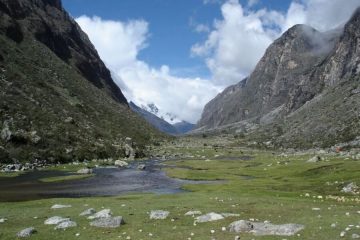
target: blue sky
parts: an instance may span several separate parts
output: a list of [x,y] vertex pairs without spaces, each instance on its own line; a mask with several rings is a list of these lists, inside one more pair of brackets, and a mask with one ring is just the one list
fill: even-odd
[[[66,10],[74,17],[78,17],[84,15],[93,16],[95,15],[105,19],[117,20],[125,22],[131,19],[143,19],[149,23],[150,35],[147,41],[149,46],[139,53],[139,59],[147,62],[155,67],[160,67],[165,64],[171,66],[173,71],[176,75],[185,77],[190,76],[210,77],[210,72],[201,58],[191,57],[190,47],[197,42],[204,41],[207,36],[205,33],[198,33],[194,31],[194,25],[202,23],[210,27],[213,23],[214,19],[221,19],[220,5],[221,1],[211,1],[205,5],[203,0],[101,0],[63,0],[63,4]],[[268,0],[259,2],[252,7],[253,11],[264,7],[284,12],[285,13],[291,1],[286,0]],[[243,0],[241,3],[247,7],[247,1]]]
[[200,118],[204,105],[229,85],[237,83],[250,74],[269,46],[273,41],[295,24],[306,24],[321,31],[325,31],[340,27],[348,20],[356,7],[360,6],[360,0],[166,0],[63,0],[63,6],[75,19],[88,36],[98,51],[100,56],[112,73],[113,78],[128,99],[140,106],[152,103],[158,107],[160,114],[168,120],[167,113],[175,117],[176,121],[184,120],[194,123]]

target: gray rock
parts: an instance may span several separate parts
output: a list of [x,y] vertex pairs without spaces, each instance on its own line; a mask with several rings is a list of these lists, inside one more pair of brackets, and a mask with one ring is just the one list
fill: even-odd
[[30,132],[30,141],[34,144],[38,144],[40,142],[41,138],[41,137],[37,135],[37,131],[34,131]]
[[81,215],[78,216],[84,216],[91,215],[96,213],[96,210],[94,208],[90,208],[86,210],[79,214]]
[[131,145],[125,144],[125,155],[128,160],[134,160],[135,158],[135,153],[134,149],[130,146]]
[[185,216],[190,216],[201,215],[202,213],[203,212],[196,210],[192,210],[194,211],[189,211],[185,213]]
[[342,188],[341,192],[355,194],[359,194],[360,190],[358,186],[357,187],[356,183],[352,182]]
[[351,237],[353,238],[351,239],[359,239],[360,237],[360,235],[355,233],[354,234],[353,233]]
[[146,169],[146,165],[145,164],[142,164],[138,165],[137,169],[140,170],[145,170]]
[[69,208],[73,206],[69,205],[66,205],[56,204],[52,206],[51,209],[56,209]]
[[229,217],[239,217],[240,215],[241,214],[229,213],[221,213],[222,216],[226,218]]
[[232,232],[239,232],[237,233],[244,232],[251,232],[249,231],[253,230],[253,224],[249,221],[244,220],[241,220],[234,222],[229,225],[229,231]]
[[287,224],[277,225],[269,223],[253,222],[248,221],[244,220],[241,220],[234,222],[229,225],[229,230],[232,232],[248,232],[252,233],[257,236],[271,235],[284,236],[292,236],[296,234],[298,232],[304,229],[304,226],[299,224]]
[[210,213],[196,217],[195,220],[195,222],[200,222],[198,223],[206,222],[215,221],[224,219],[224,216],[220,214],[212,212]]
[[17,233],[17,237],[22,238],[30,237],[33,234],[37,232],[34,227],[30,227],[25,229],[24,229]]
[[107,218],[112,216],[112,213],[110,209],[105,209],[103,210],[102,210],[98,212],[93,215],[88,217],[88,219],[92,220],[93,219],[103,218]]
[[98,218],[91,222],[90,223],[91,226],[105,228],[115,228],[120,227],[120,225],[124,224],[123,218],[120,216],[116,216],[118,217],[108,217]]
[[10,141],[13,134],[12,133],[10,130],[8,121],[5,121],[3,125],[3,127],[0,134],[2,140],[6,142]]
[[57,225],[63,222],[70,221],[70,218],[65,218],[57,216],[52,216],[54,217],[51,217],[44,221],[44,224],[47,225]]
[[158,210],[152,210],[150,213],[150,219],[154,219],[157,220],[162,219],[166,219],[168,217],[169,213],[168,211]]
[[315,156],[306,161],[309,163],[313,163],[320,162],[322,160],[320,156]]
[[3,223],[7,221],[7,219],[5,218],[1,218],[0,216],[0,223]]
[[68,221],[64,221],[57,225],[54,229],[57,230],[62,229],[64,230],[68,228],[75,227],[77,226],[77,223],[73,221],[67,220]]
[[122,167],[127,167],[128,165],[128,163],[124,161],[120,160],[116,160],[114,164],[115,166]]
[[93,170],[89,168],[85,168],[78,170],[77,173],[80,174],[92,174],[93,172]]

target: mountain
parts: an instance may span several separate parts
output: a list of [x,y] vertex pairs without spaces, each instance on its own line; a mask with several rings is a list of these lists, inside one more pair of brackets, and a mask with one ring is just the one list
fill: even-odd
[[322,33],[308,26],[302,25],[296,25],[286,32],[269,47],[255,69],[248,78],[226,89],[206,105],[201,118],[194,132],[215,131],[229,131],[244,134],[250,139],[286,147],[324,147],[356,139],[360,132],[358,107],[360,102],[359,72],[360,72],[359,48],[360,24],[360,11],[358,8],[344,28]]
[[129,105],[131,109],[142,117],[149,123],[162,132],[165,133],[172,135],[177,135],[178,133],[177,129],[172,125],[163,119],[148,111],[143,109],[143,108],[138,107],[135,103],[131,102],[130,101]]
[[195,124],[190,123],[186,121],[182,121],[174,124],[173,125],[176,129],[179,135],[180,134],[184,134],[189,132],[194,129],[195,125]]
[[159,110],[156,106],[155,104],[149,104],[148,107],[143,107],[143,108],[138,106],[134,103],[130,101],[129,105],[131,109],[142,117],[149,123],[161,132],[172,135],[179,135],[184,134],[190,131],[194,128],[195,125],[184,121],[179,122],[172,124],[166,121],[162,117],[158,117],[157,114],[159,114]]
[[174,124],[182,121],[176,115],[172,113],[163,111],[163,110],[158,108],[154,103],[150,103],[146,104],[141,104],[141,108],[146,111],[157,116],[170,124]]
[[0,0],[0,129],[1,133],[0,146],[0,161],[30,161],[36,159],[47,159],[51,161],[66,161],[123,156],[126,137],[132,138],[138,155],[142,155],[146,145],[161,135],[141,118],[132,112],[127,103],[126,99],[119,88],[114,82],[109,71],[105,66],[87,36],[63,8],[60,0]]

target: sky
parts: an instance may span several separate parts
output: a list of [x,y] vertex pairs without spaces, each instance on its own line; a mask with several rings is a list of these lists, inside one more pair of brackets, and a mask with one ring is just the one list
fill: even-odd
[[110,70],[115,81],[129,100],[139,105],[155,104],[163,115],[170,113],[178,119],[196,123],[200,118],[204,105],[213,98],[226,87],[239,82],[251,73],[269,45],[283,33],[295,24],[307,24],[322,32],[341,27],[351,16],[356,7],[360,6],[360,0],[166,0],[63,0],[64,7],[88,35],[102,59]]

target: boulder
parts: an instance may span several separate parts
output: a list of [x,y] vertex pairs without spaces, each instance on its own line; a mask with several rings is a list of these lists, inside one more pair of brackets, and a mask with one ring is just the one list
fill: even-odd
[[192,210],[194,211],[189,211],[185,213],[185,216],[190,216],[201,215],[202,213],[203,212],[196,210]]
[[168,211],[158,210],[152,210],[150,213],[150,219],[160,220],[162,219],[166,219],[168,217],[169,213]]
[[140,170],[145,170],[146,169],[146,165],[145,164],[142,164],[138,165],[137,169]]
[[69,205],[66,205],[56,204],[52,206],[51,209],[56,209],[69,208],[73,206]]
[[124,224],[123,218],[120,216],[116,216],[118,217],[106,217],[98,218],[91,222],[90,223],[91,226],[105,228],[115,228],[120,227],[120,225]]
[[299,224],[285,224],[277,225],[266,222],[262,223],[263,222],[252,222],[244,220],[240,220],[230,224],[229,227],[230,232],[238,232],[236,233],[247,232],[252,233],[257,236],[273,235],[282,236],[292,236],[296,234],[298,232],[304,229],[304,226]]
[[131,145],[125,144],[125,155],[128,160],[134,160],[135,158],[135,153],[134,149],[130,146]]
[[8,121],[5,121],[3,125],[3,127],[0,134],[2,140],[6,142],[10,141],[12,137],[13,133],[10,130]]
[[116,160],[114,164],[115,166],[120,167],[127,167],[128,165],[128,163],[124,161],[120,160]]
[[65,221],[64,221],[57,225],[54,229],[57,230],[62,229],[64,230],[68,228],[75,227],[77,226],[77,223],[73,221],[69,220]]
[[0,217],[0,223],[3,223],[7,221],[7,219],[5,218]]
[[253,224],[249,221],[244,220],[241,220],[234,222],[229,225],[229,231],[232,232],[239,232],[237,233],[244,232],[251,232],[249,231],[253,230]]
[[84,216],[91,215],[96,213],[96,210],[94,208],[90,208],[86,210],[79,214],[79,216]]
[[51,217],[44,221],[44,224],[47,225],[57,225],[63,222],[70,221],[70,218],[65,218],[57,216],[53,216],[55,217]]
[[342,188],[341,192],[353,194],[359,194],[360,192],[360,188],[355,184],[357,183],[352,182]]
[[200,223],[204,222],[208,222],[220,220],[224,219],[224,216],[220,214],[212,212],[210,213],[196,217],[195,220],[195,222],[199,222]]
[[93,172],[93,170],[89,168],[85,168],[78,170],[77,173],[80,174],[92,174]]
[[320,162],[322,160],[320,156],[315,156],[306,161],[309,163],[313,163]]
[[112,213],[110,209],[105,209],[103,210],[102,210],[98,212],[93,215],[88,217],[88,219],[92,220],[93,219],[103,218],[107,218],[112,216]]
[[30,227],[25,229],[24,229],[17,233],[17,237],[22,238],[29,237],[33,234],[37,232],[34,227]]

